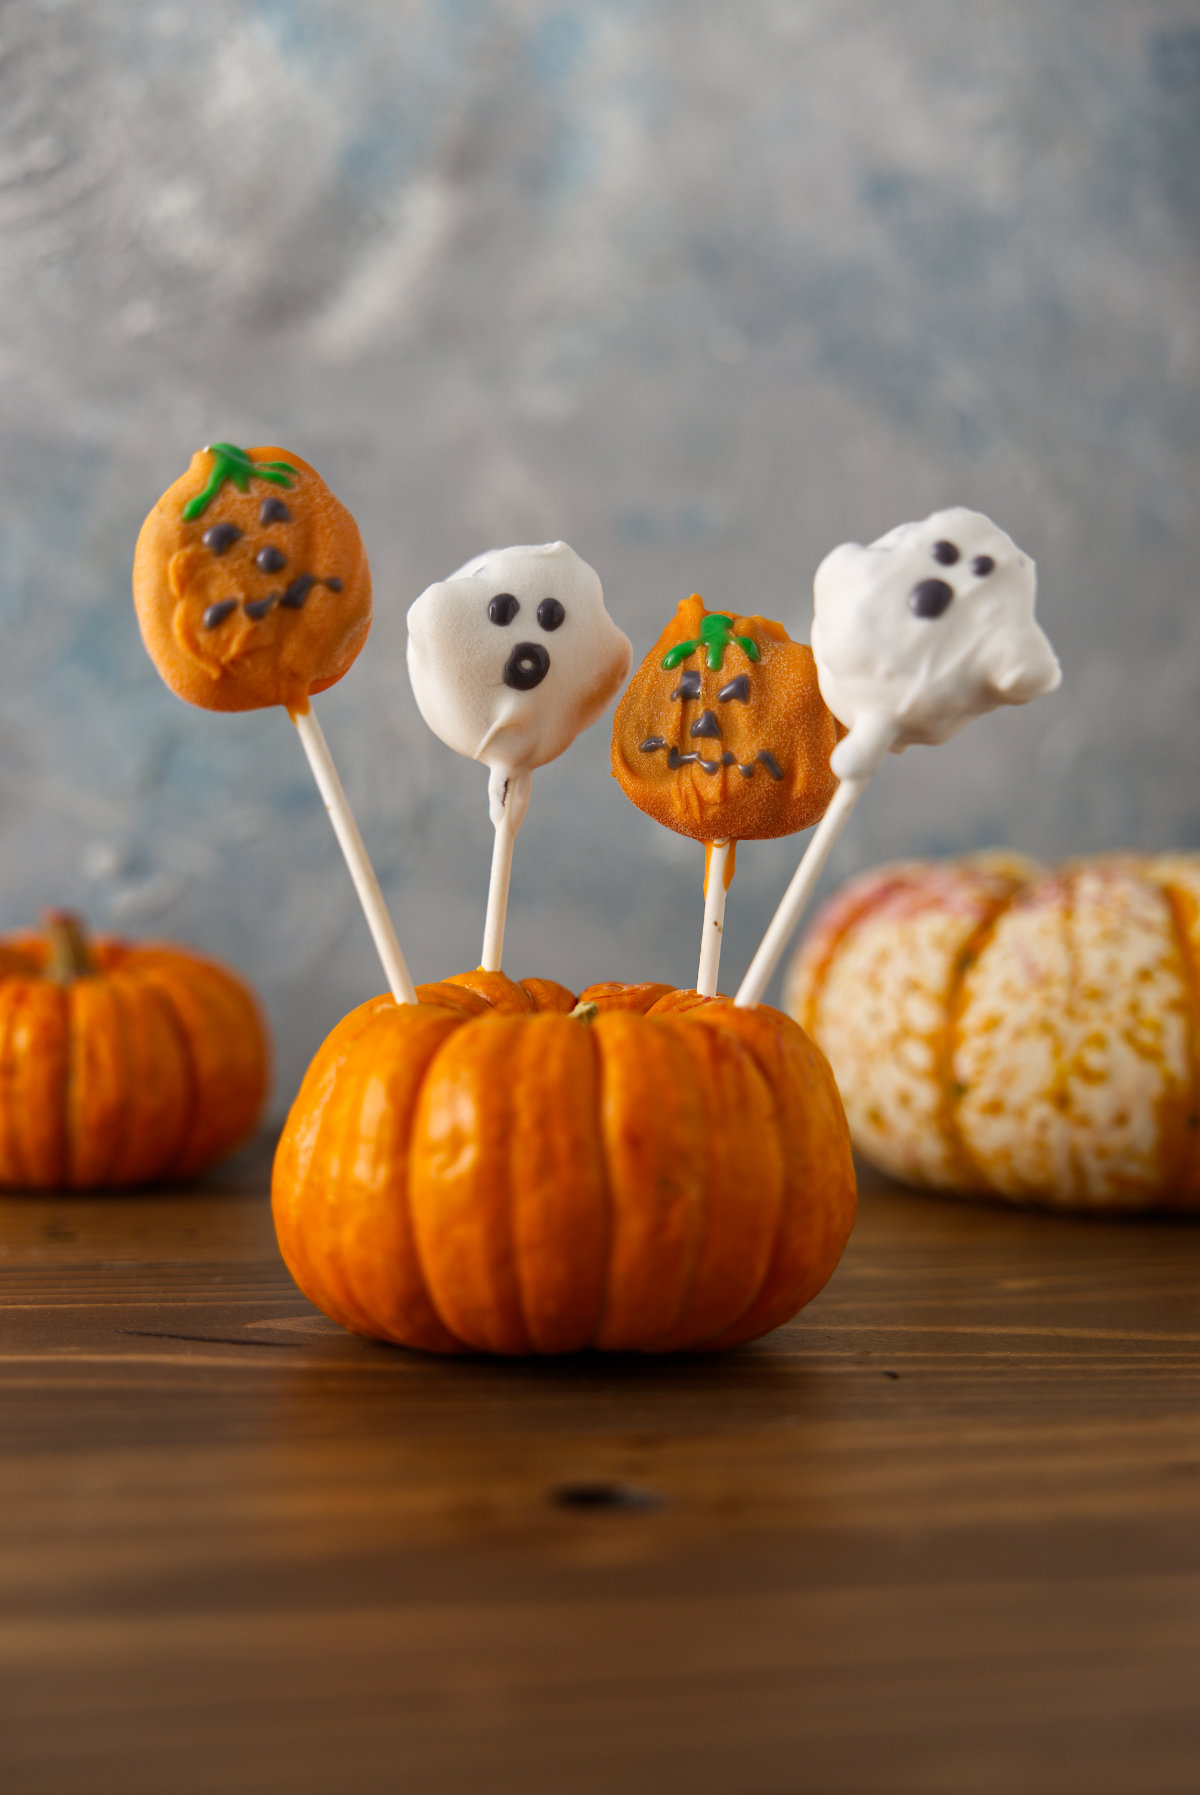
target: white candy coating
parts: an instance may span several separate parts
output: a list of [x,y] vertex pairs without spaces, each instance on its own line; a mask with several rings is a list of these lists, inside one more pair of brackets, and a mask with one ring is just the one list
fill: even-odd
[[[426,723],[449,747],[490,767],[489,795],[493,823],[500,823],[509,782],[557,757],[599,716],[630,672],[632,645],[606,613],[599,576],[565,542],[492,550],[471,560],[448,579],[428,587],[408,611],[408,669],[417,704]],[[517,602],[509,623],[492,622],[488,605],[503,594]],[[549,598],[562,607],[562,618],[550,629],[539,621],[539,609]],[[526,690],[505,682],[507,678],[541,676]],[[528,783],[519,788],[528,802]]]
[[[943,743],[973,718],[1005,704],[1020,704],[1058,687],[1062,673],[1052,647],[1034,617],[1035,562],[984,514],[954,507],[898,527],[868,546],[846,542],[827,555],[815,573],[812,642],[821,692],[832,713],[850,730],[831,755],[832,769],[843,779],[869,778],[889,750],[898,754],[910,745]],[[957,559],[943,546],[935,557],[934,545],[953,545]],[[953,595],[929,587],[936,580]]]

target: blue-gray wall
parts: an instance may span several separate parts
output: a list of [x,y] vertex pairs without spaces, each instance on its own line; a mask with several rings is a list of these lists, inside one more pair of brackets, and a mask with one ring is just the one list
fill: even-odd
[[[359,517],[375,569],[376,627],[358,666],[319,706],[419,979],[476,963],[490,842],[483,773],[427,736],[404,677],[404,610],[420,589],[484,546],[563,535],[601,571],[611,609],[642,653],[683,594],[780,617],[806,634],[811,570],[826,548],[952,501],[989,509],[1040,561],[1043,617],[1067,671],[1060,695],[890,764],[856,815],[833,867],[1001,841],[1044,855],[1200,842],[1200,407],[1200,7],[1192,0],[585,0],[563,6],[532,0],[9,0],[0,65],[0,650],[0,925],[24,923],[49,901],[83,905],[96,923],[190,939],[248,969],[267,995],[281,1036],[281,1098],[325,1028],[378,984],[373,957],[298,747],[283,714],[211,717],[171,698],[142,654],[128,593],[129,557],[143,512],[204,441],[283,442],[312,460]],[[508,965],[581,983],[608,975],[692,980],[699,923],[700,851],[635,813],[609,778],[604,724],[538,778],[515,872]],[[730,906],[726,972],[739,974],[795,859],[795,842],[744,847]]]

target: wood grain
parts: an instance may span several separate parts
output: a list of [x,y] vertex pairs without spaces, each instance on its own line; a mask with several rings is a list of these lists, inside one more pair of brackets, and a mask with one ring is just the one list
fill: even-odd
[[859,1227],[834,1282],[800,1319],[758,1346],[708,1360],[437,1361],[348,1337],[314,1313],[293,1288],[274,1250],[261,1150],[200,1189],[119,1197],[0,1197],[0,1785],[7,1795],[210,1795],[210,1791],[521,1791],[523,1795],[911,1791],[913,1795],[1193,1793],[1200,1784],[1200,1374],[1200,1229],[1183,1221],[1097,1223],[968,1206],[868,1182]]

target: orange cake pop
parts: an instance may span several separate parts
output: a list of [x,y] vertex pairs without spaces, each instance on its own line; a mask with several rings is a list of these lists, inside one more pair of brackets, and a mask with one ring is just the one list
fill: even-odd
[[332,685],[348,671],[364,644],[371,624],[371,576],[356,522],[307,462],[276,447],[244,450],[222,441],[197,452],[187,472],[163,494],[143,524],[134,554],[133,591],[143,642],[167,686],[180,697],[202,708],[226,712],[285,706],[296,728],[356,890],[396,1002],[416,1004],[415,990],[378,882],[309,696]]
[[677,613],[639,667],[618,706],[614,721],[612,769],[626,795],[642,810],[676,832],[707,843],[782,836],[808,827],[822,816],[838,784],[828,764],[839,731],[821,696],[812,649],[791,640],[781,624],[759,617],[708,611],[698,594],[680,602]]
[[759,617],[708,611],[698,594],[680,602],[677,613],[639,667],[618,706],[614,721],[611,769],[628,797],[642,810],[674,831],[705,843],[705,910],[696,990],[705,997],[716,994],[727,887],[733,876],[737,841],[785,835],[806,828],[822,817],[838,785],[828,763],[840,731],[821,695],[812,649],[791,640],[781,624]]
[[239,711],[283,704],[294,717],[307,712],[310,695],[331,686],[346,673],[365,643],[371,620],[371,584],[368,563],[355,520],[306,461],[276,446],[242,450],[229,443],[215,443],[196,453],[187,472],[165,491],[143,524],[135,554],[132,589],[144,643],[164,681],[180,698],[213,711]]

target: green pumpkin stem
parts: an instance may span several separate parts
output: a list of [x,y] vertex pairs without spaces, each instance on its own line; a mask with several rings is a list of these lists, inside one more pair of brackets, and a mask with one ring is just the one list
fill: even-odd
[[213,464],[206,486],[183,507],[182,518],[188,522],[202,514],[227,480],[240,492],[246,492],[251,478],[261,479],[290,489],[297,470],[287,462],[256,463],[245,451],[230,443],[218,442],[206,446],[206,451],[213,456]]
[[43,915],[43,929],[49,945],[49,953],[44,975],[53,982],[66,986],[81,978],[95,976],[98,970],[92,954],[86,928],[82,918],[70,911],[50,910]]
[[709,671],[721,671],[725,649],[732,643],[736,643],[753,663],[760,659],[759,649],[752,638],[733,634],[733,618],[727,614],[709,613],[701,620],[699,638],[681,642],[672,647],[662,661],[663,670],[671,671],[690,655],[702,647],[706,652],[707,664]]
[[593,1023],[600,1012],[599,1007],[594,1001],[586,1000],[578,1003],[570,1013],[569,1019],[575,1020],[584,1025],[589,1025]]

